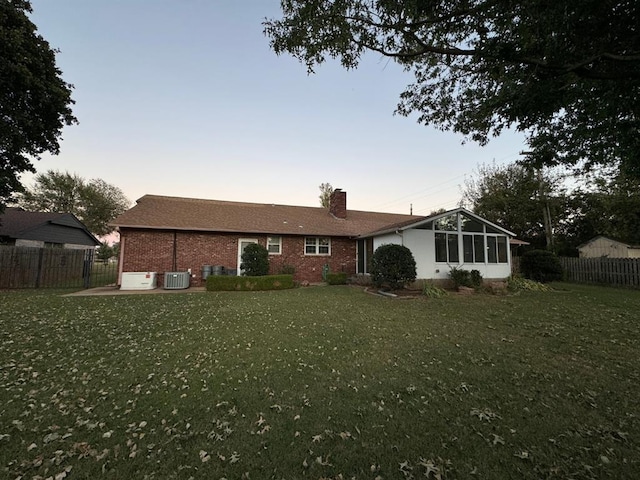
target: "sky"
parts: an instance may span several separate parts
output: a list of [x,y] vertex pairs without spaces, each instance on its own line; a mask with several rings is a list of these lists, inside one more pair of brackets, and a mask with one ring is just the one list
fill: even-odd
[[[279,0],[32,0],[32,19],[41,35],[58,51],[57,62],[65,81],[74,85],[73,110],[80,124],[64,128],[60,154],[34,162],[39,174],[53,169],[77,174],[86,179],[100,178],[120,188],[132,202],[146,194],[319,207],[319,185],[326,182],[347,192],[347,209],[401,213],[428,214],[434,209],[458,207],[465,178],[471,177],[479,164],[514,162],[525,148],[522,135],[509,131],[484,147],[464,142],[462,136],[417,124],[416,118],[393,115],[400,94],[414,77],[387,58],[367,53],[357,70],[344,70],[337,61],[330,61],[308,76],[305,66],[289,55],[277,56],[271,50],[261,22],[279,16]],[[33,174],[22,178],[27,187],[33,180]]]

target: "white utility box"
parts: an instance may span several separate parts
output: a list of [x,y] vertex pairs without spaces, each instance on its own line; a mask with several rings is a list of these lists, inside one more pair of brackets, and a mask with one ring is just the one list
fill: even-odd
[[148,290],[155,289],[157,285],[157,272],[123,272],[122,274],[120,290]]

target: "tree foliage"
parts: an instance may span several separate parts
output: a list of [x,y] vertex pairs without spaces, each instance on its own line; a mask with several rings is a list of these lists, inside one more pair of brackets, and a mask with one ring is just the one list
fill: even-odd
[[246,246],[241,256],[241,264],[240,268],[245,276],[261,276],[268,275],[269,271],[269,257],[267,249],[263,246],[258,244],[251,244]]
[[403,287],[407,284],[416,280],[416,263],[411,250],[404,246],[393,244],[386,244],[378,247],[375,251],[372,257],[370,274],[375,285],[379,287],[387,284],[393,291]]
[[636,245],[640,244],[640,179],[626,175],[622,171],[616,174],[606,173],[591,176],[573,192],[570,201],[570,220],[567,230],[567,235],[574,239],[573,244],[578,245],[587,241],[598,235],[602,235],[628,243]]
[[329,58],[338,59],[345,68],[356,68],[365,52],[370,51],[393,59],[414,75],[415,81],[401,94],[397,112],[403,115],[417,114],[419,122],[454,131],[482,144],[509,127],[526,133],[531,151],[525,159],[531,165],[576,165],[586,168],[600,164],[616,164],[640,176],[640,34],[640,3],[634,0],[555,0],[451,0],[281,0],[282,18],[269,20],[263,23],[272,48],[277,54],[289,53],[306,65],[309,72]]
[[0,212],[13,193],[23,190],[18,176],[24,172],[35,172],[32,162],[45,152],[59,154],[59,141],[63,127],[78,122],[72,113],[71,85],[64,82],[55,60],[55,51],[37,32],[36,26],[29,20],[28,14],[32,11],[28,0],[1,0],[0,5]]
[[114,230],[108,223],[129,208],[131,202],[126,197],[120,189],[100,179],[94,179],[87,181],[78,175],[50,170],[45,173],[36,175],[34,186],[17,195],[16,203],[27,211],[35,211],[65,213],[72,213],[81,220],[90,231],[96,235],[105,235]]
[[319,186],[320,192],[319,199],[322,207],[328,209],[330,206],[330,199],[334,189],[330,183],[323,183]]
[[[465,180],[465,186],[463,192],[463,203],[475,213],[515,233],[517,237],[542,247],[553,243],[548,236],[557,229],[566,214],[566,196],[560,175],[533,169],[519,164],[515,163],[505,165],[487,164],[479,165],[475,174]],[[545,228],[545,221],[549,222],[549,228]]]
[[108,263],[109,259],[116,254],[115,250],[107,241],[103,241],[96,251],[96,258],[103,263]]

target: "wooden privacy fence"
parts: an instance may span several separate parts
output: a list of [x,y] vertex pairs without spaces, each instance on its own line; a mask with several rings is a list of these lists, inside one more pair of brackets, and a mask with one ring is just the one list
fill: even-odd
[[640,287],[640,259],[632,258],[582,258],[560,257],[560,261],[564,270],[566,280],[570,282],[604,284],[613,286]]
[[40,248],[26,247],[0,246],[0,288],[70,288],[75,287],[88,288],[90,284],[94,250],[88,249]]

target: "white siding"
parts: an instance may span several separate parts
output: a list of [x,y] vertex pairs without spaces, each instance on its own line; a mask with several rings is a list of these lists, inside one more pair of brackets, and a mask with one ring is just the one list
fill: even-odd
[[[508,263],[472,263],[466,264],[462,263],[450,264],[443,262],[435,262],[435,249],[434,230],[408,229],[399,234],[388,234],[374,238],[374,251],[380,246],[386,244],[396,244],[403,245],[410,249],[416,262],[417,279],[448,279],[451,268],[456,267],[472,270],[478,270],[485,279],[506,279],[511,273],[511,263],[510,252],[507,252]],[[459,249],[461,258],[463,253],[462,235],[459,235]]]

